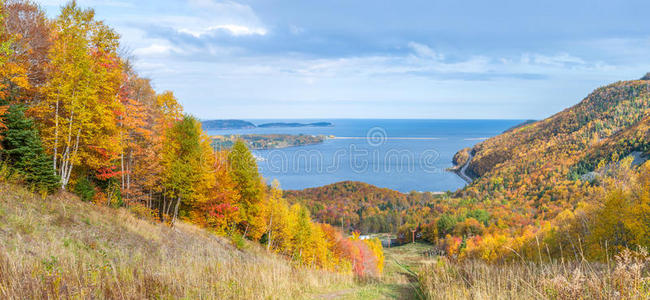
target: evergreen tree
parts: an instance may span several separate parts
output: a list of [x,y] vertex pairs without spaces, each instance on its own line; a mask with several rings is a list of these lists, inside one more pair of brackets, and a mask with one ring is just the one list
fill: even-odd
[[11,168],[23,176],[26,182],[35,186],[41,191],[52,192],[58,187],[60,180],[55,174],[52,168],[52,160],[45,153],[38,132],[35,128],[34,121],[30,118],[26,117],[24,113],[25,108],[19,105],[12,105],[4,117],[7,129],[4,133],[4,139],[2,140],[3,156],[10,164]]

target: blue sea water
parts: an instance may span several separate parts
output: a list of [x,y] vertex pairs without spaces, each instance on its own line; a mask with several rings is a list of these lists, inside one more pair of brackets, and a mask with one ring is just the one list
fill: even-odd
[[497,135],[511,127],[523,122],[525,120],[439,120],[417,119],[402,120],[392,119],[344,119],[326,120],[316,119],[282,120],[248,120],[256,124],[275,122],[293,122],[306,123],[326,121],[334,124],[330,127],[259,128],[235,130],[211,130],[207,132],[212,135],[235,134],[298,134],[335,136],[320,144],[269,150],[254,150],[261,173],[268,182],[277,179],[283,189],[300,189],[325,185],[346,180],[360,181],[404,192],[417,191],[454,191],[464,186],[465,182],[455,174],[444,170],[452,166],[453,155],[460,149],[472,146],[484,139]]

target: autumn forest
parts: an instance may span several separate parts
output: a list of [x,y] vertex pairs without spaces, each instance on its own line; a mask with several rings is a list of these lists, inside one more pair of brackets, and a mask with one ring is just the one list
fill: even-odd
[[[0,191],[4,199],[0,204],[0,298],[186,298],[275,299],[349,296],[355,298],[506,298],[567,299],[576,296],[601,299],[628,298],[641,299],[650,296],[650,255],[650,161],[650,77],[613,83],[595,90],[579,103],[544,120],[527,122],[465,149],[459,149],[453,160],[457,171],[464,165],[471,180],[463,189],[442,193],[420,192],[405,193],[360,182],[346,181],[300,190],[281,190],[281,182],[263,179],[247,141],[229,136],[228,147],[216,147],[198,119],[185,111],[173,91],[155,91],[152,81],[139,75],[130,56],[121,45],[120,34],[95,16],[95,12],[72,1],[62,7],[55,18],[49,18],[37,3],[26,0],[5,0],[1,2],[0,53]],[[325,137],[298,136],[310,144],[321,143]]]

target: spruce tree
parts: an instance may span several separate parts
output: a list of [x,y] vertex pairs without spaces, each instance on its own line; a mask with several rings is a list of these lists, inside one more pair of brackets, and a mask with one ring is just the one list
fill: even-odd
[[4,119],[7,128],[4,133],[4,137],[2,141],[2,151],[3,157],[9,164],[12,170],[22,175],[25,182],[34,186],[40,191],[47,192],[53,192],[59,187],[59,178],[55,175],[51,158],[46,155],[37,130],[32,119],[25,116],[24,112],[25,108],[20,105],[11,105]]

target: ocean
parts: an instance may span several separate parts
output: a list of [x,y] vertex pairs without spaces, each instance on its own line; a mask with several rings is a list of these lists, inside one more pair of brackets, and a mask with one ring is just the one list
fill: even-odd
[[275,122],[296,122],[300,123],[327,122],[333,123],[332,127],[303,127],[261,128],[230,130],[208,130],[209,135],[240,134],[297,134],[334,136],[319,144],[268,150],[253,150],[261,173],[268,183],[276,178],[284,190],[300,189],[321,186],[345,180],[359,181],[404,192],[417,191],[443,192],[457,190],[467,183],[454,173],[446,171],[452,164],[453,155],[460,149],[472,146],[485,139],[499,134],[511,127],[524,122],[524,120],[439,120],[417,119],[400,120],[394,119],[309,119],[265,120],[247,120],[255,124]]

